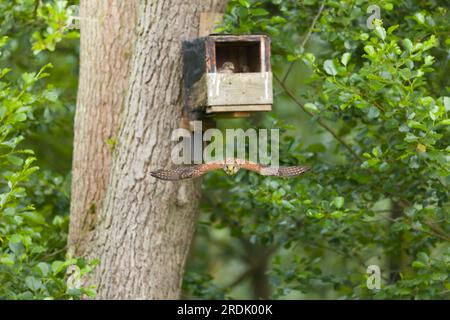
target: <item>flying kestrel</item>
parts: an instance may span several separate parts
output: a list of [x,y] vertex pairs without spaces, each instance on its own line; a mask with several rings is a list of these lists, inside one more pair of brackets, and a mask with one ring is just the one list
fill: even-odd
[[173,181],[196,178],[201,176],[211,171],[219,169],[223,169],[227,175],[232,176],[236,174],[241,169],[249,170],[257,173],[261,175],[270,176],[286,177],[286,178],[299,176],[311,169],[307,166],[295,166],[277,167],[267,166],[244,160],[231,158],[222,161],[210,162],[203,164],[182,167],[178,167],[173,169],[163,170],[163,169],[151,172],[151,175],[156,178],[163,180]]

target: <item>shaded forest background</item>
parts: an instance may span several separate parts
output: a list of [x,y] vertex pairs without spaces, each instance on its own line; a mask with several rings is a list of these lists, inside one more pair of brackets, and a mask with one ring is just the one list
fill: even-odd
[[[449,10],[447,1],[371,1],[380,7],[382,19],[372,31],[366,27],[368,2],[356,0],[341,1],[231,0],[220,33],[267,33],[272,37],[275,98],[274,111],[243,120],[219,120],[220,128],[282,128],[281,164],[311,164],[313,172],[297,180],[282,180],[241,172],[234,178],[228,178],[221,172],[209,174],[203,181],[203,196],[195,243],[192,248],[183,286],[185,298],[276,298],[310,299],[314,298],[443,299],[450,297],[449,201],[448,197],[449,139]],[[95,297],[95,287],[81,288],[66,280],[73,270],[83,274],[95,267],[96,261],[84,261],[67,253],[66,246],[69,214],[73,126],[78,78],[79,30],[68,27],[71,6],[77,1],[8,1],[0,0],[0,299],[80,298],[83,294]],[[380,290],[369,290],[366,285],[368,265],[379,265],[383,283]]]

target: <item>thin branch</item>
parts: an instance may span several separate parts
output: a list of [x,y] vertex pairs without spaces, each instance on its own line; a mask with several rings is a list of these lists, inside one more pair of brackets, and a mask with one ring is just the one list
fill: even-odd
[[[321,5],[318,12],[314,18],[312,23],[306,35],[301,44],[301,47],[304,48],[311,35],[316,23],[322,12],[324,8],[325,4],[326,1],[324,0]],[[286,81],[296,62],[297,61],[292,61],[284,77],[283,78],[283,83],[286,82]]]
[[[326,250],[337,254],[344,258],[346,258],[355,259],[361,267],[365,269],[367,266],[366,262],[365,262],[364,258],[357,254],[352,254],[349,252],[340,250],[336,248],[331,247],[315,243],[314,243],[309,242],[305,244],[308,246],[315,247],[317,248]],[[383,273],[382,278],[386,281],[388,280]]]
[[37,16],[37,12],[39,8],[41,0],[36,0],[35,2],[35,6],[33,12],[33,16],[35,17]]
[[[425,225],[432,231],[427,233],[431,233],[437,237],[450,242],[450,237],[442,230],[436,226],[427,222],[421,222]],[[427,231],[423,230],[421,230],[425,232]]]
[[241,283],[247,278],[251,275],[252,275],[255,269],[255,267],[254,265],[250,267],[240,275],[231,283],[227,286],[226,287],[226,288],[231,289],[235,287]]
[[67,251],[68,247],[67,245],[55,251],[41,256],[39,259],[41,260],[45,260],[49,258],[60,254],[66,251]]
[[[430,224],[426,222],[422,221],[419,222],[423,224],[430,228],[430,231],[415,227],[414,225],[410,224],[411,228],[416,231],[425,233],[431,236],[437,237],[441,239],[446,241],[450,241],[450,237],[444,233],[444,234],[438,229],[437,229]],[[397,219],[380,215],[381,219],[384,219],[391,222],[397,222]],[[408,217],[407,220],[408,222],[412,222],[411,221]]]
[[[340,137],[329,127],[324,122],[319,119],[318,118],[317,122],[320,126],[330,133],[335,139],[349,151],[356,160],[362,163],[363,161],[355,151]],[[278,77],[277,75],[274,75],[274,77],[287,94],[303,111],[309,115],[309,116],[314,117],[314,114],[307,110],[301,102],[287,87]]]

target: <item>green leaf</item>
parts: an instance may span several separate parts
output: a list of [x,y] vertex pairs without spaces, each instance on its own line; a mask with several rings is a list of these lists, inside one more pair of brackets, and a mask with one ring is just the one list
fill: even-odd
[[450,97],[444,96],[443,99],[443,101],[446,112],[450,111]]
[[437,124],[440,125],[450,125],[450,119],[445,119],[441,121]]
[[3,68],[5,69],[0,69],[1,70],[0,73],[0,79],[2,78],[12,70],[8,68]]
[[84,292],[88,297],[93,298],[97,295],[97,293],[95,289],[93,288],[87,288],[89,289],[85,289]]
[[64,262],[60,261],[54,261],[51,266],[52,272],[56,275],[62,271],[65,267],[65,266]]
[[410,39],[404,39],[403,42],[402,42],[406,50],[409,50],[407,51],[412,52],[413,48],[413,44]]
[[248,0],[239,0],[240,5],[247,8],[250,8],[250,4]]
[[14,236],[17,236],[18,238],[18,235],[13,235],[13,238],[10,240],[9,245],[10,250],[16,255],[19,255],[23,253],[25,248],[20,238],[20,236],[18,239]]
[[23,159],[19,157],[13,155],[9,155],[8,157],[7,155],[7,160],[12,164],[16,166],[21,166],[23,163]]
[[326,60],[323,65],[323,67],[326,73],[333,76],[337,75],[338,72],[336,68],[335,64],[333,60]]
[[256,8],[258,9],[253,9],[251,10],[251,14],[254,16],[264,16],[269,14],[270,13],[266,10],[261,8]]
[[24,113],[19,113],[14,116],[14,121],[18,122],[22,122],[26,120],[27,119],[27,115]]
[[376,26],[374,32],[381,40],[385,40],[386,36],[386,30],[381,26]]
[[24,82],[24,83],[28,85],[34,82],[35,82],[36,78],[36,73],[32,72],[33,73],[23,73],[22,75],[22,79]]
[[[385,3],[383,6],[384,9],[388,11],[392,11],[394,6],[393,5],[392,3]],[[398,25],[397,26],[398,28]]]
[[31,276],[27,276],[25,279],[25,283],[29,289],[35,292],[44,287],[41,280],[37,278]]
[[48,263],[40,262],[36,265],[36,269],[39,270],[40,274],[45,277],[47,277],[49,273],[50,269],[50,267]]
[[306,109],[311,112],[314,113],[318,112],[318,109],[316,105],[312,103],[307,103],[304,105],[305,109]]
[[14,264],[14,259],[10,256],[12,255],[5,255],[1,257],[0,258],[0,264],[1,264],[9,266],[13,266]]
[[59,94],[58,91],[54,90],[46,90],[43,96],[48,100],[52,102],[56,102],[58,99]]
[[370,45],[366,45],[364,48],[364,50],[369,56],[373,56],[375,55],[375,51],[374,47]]
[[409,121],[408,122],[408,127],[416,129],[419,129],[423,131],[427,131],[427,129],[425,125],[417,121],[411,120]]
[[37,213],[35,212],[27,211],[20,214],[26,219],[26,220],[36,224],[45,225],[46,223],[44,217]]
[[379,117],[380,113],[380,112],[377,107],[371,106],[369,109],[368,116],[370,119],[374,119]]
[[422,268],[426,267],[426,266],[423,262],[419,261],[418,262],[417,260],[413,262],[412,265],[413,268]]
[[344,66],[348,66],[347,65],[351,57],[351,53],[346,52],[346,53],[343,54],[341,58],[341,62]]
[[417,255],[418,260],[424,263],[424,264],[428,264],[429,263],[429,259],[428,255],[424,252],[419,252]]
[[280,16],[274,16],[272,17],[271,18],[271,23],[277,24],[282,23],[284,23],[288,21],[284,18]]
[[345,200],[344,198],[339,196],[340,197],[335,197],[333,201],[333,205],[338,209],[342,208],[344,204]]
[[344,216],[344,212],[342,211],[333,211],[331,214],[332,217],[338,219],[342,218]]
[[304,56],[303,60],[308,63],[311,64],[313,64],[314,63],[316,58],[315,59],[315,55],[311,53],[306,53]]
[[369,39],[369,34],[364,32],[362,33],[361,33],[359,38],[363,41],[365,41]]
[[0,38],[0,48],[4,46],[8,41],[9,38],[6,36],[4,36]]
[[392,34],[399,26],[400,25],[392,25],[392,26],[388,28],[387,32],[388,34]]
[[382,152],[380,147],[378,146],[372,149],[372,154],[376,157],[378,157],[382,155]]
[[6,114],[8,110],[6,107],[2,106],[0,106],[0,119],[4,117]]
[[414,14],[415,19],[418,23],[423,25],[425,22],[425,17],[423,13],[422,12],[418,12]]

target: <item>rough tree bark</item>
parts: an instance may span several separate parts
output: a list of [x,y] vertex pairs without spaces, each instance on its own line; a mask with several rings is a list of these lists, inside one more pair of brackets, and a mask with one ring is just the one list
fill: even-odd
[[[83,0],[81,4],[81,16],[90,7],[94,9],[92,14],[100,19],[100,26],[87,20],[81,22],[81,69],[77,113],[75,126],[76,130],[70,234],[69,244],[78,255],[100,258],[101,262],[89,280],[98,286],[98,298],[127,299],[158,299],[179,298],[184,266],[195,228],[199,195],[198,181],[170,183],[158,181],[150,177],[149,172],[157,168],[169,167],[172,144],[170,138],[173,129],[179,126],[182,108],[182,77],[181,40],[197,36],[200,12],[223,11],[227,0],[195,0],[107,1],[108,8],[103,7],[104,0]],[[115,142],[114,150],[108,150],[107,138]],[[128,67],[129,55],[132,63]]]
[[96,213],[100,209],[108,181],[113,141],[117,134],[119,116],[125,99],[125,95],[128,88],[128,77],[135,36],[137,1],[110,0],[80,1],[81,31],[82,35],[80,41],[80,71],[75,122],[73,167],[72,174],[71,216],[69,232],[69,246],[79,256],[84,256],[90,246],[92,231],[95,225]]

